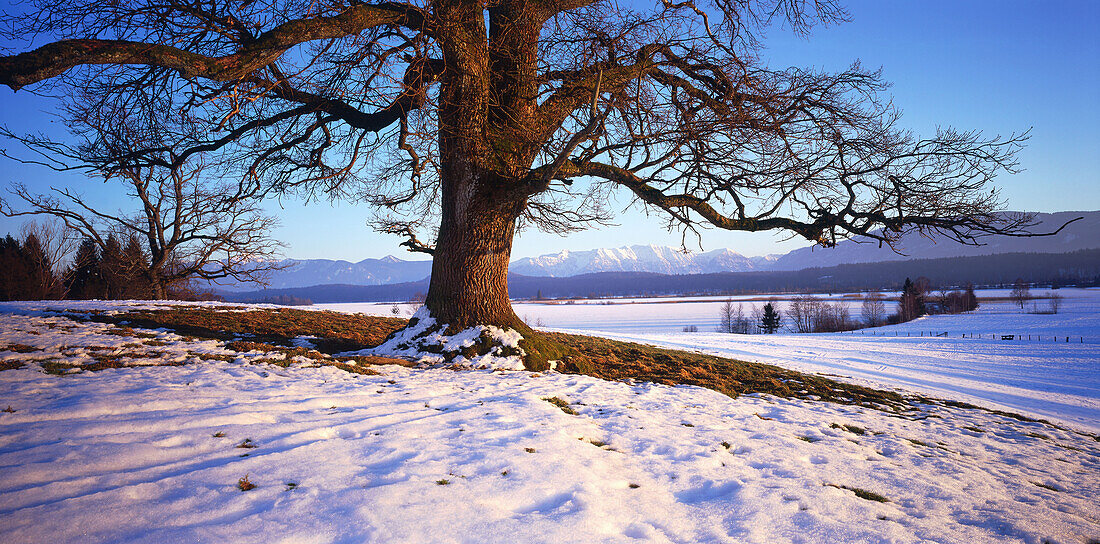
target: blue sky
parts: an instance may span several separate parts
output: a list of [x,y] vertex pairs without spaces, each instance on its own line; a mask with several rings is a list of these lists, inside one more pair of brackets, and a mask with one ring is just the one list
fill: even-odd
[[[853,22],[816,30],[804,40],[776,27],[768,32],[764,57],[773,67],[794,66],[840,69],[858,59],[868,68],[882,67],[896,104],[904,111],[903,124],[921,134],[932,134],[938,125],[981,130],[990,135],[1032,130],[1032,139],[1019,157],[1024,173],[997,178],[1010,209],[1048,212],[1100,209],[1100,30],[1100,1],[931,1],[847,1]],[[287,257],[356,260],[393,254],[403,258],[422,258],[399,249],[400,238],[373,233],[365,223],[366,211],[346,203],[303,203],[289,199],[267,205],[283,222],[275,235],[287,244]],[[614,226],[563,237],[531,231],[521,233],[514,244],[513,257],[534,256],[566,249],[577,250],[639,244],[679,245],[681,235],[664,231],[659,217],[648,217],[638,208],[628,209],[629,197],[621,192],[610,208],[621,211]],[[782,253],[807,244],[780,234],[709,231],[702,238],[703,250],[727,247],[747,255]],[[59,130],[46,112],[51,105],[24,92],[14,94],[7,88],[0,89],[0,121],[16,130]],[[89,195],[110,201],[113,189],[100,183],[7,163],[0,163],[0,187],[18,180],[44,189],[53,184],[71,184]],[[18,231],[18,221],[0,217],[0,234]],[[697,250],[699,245],[691,238],[688,246]]]

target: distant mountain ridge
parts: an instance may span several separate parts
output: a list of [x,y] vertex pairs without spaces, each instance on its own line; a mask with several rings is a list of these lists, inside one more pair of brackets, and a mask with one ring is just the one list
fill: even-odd
[[[432,261],[408,261],[392,256],[388,256],[378,259],[365,259],[356,263],[340,260],[317,259],[305,260],[288,259],[279,262],[286,267],[270,274],[268,287],[272,289],[280,289],[330,284],[370,285],[382,285],[421,280],[430,276]],[[218,287],[228,290],[249,290],[257,288],[254,284],[233,284]]]
[[[579,251],[564,250],[558,253],[519,259],[510,264],[510,273],[538,277],[565,277],[608,272],[639,272],[674,275],[738,272],[792,271],[815,267],[827,267],[847,264],[973,256],[1009,253],[1066,253],[1086,249],[1100,248],[1100,211],[1037,214],[1036,232],[1052,231],[1073,218],[1084,217],[1054,236],[1023,238],[1001,236],[988,238],[983,246],[966,246],[943,240],[934,241],[917,235],[906,236],[898,246],[900,254],[874,243],[842,242],[834,248],[809,247],[797,249],[782,255],[748,257],[725,248],[699,253],[686,253],[678,248],[649,245]],[[282,261],[288,267],[271,275],[269,289],[282,289],[335,284],[368,286],[418,282],[430,276],[432,261],[408,261],[392,256],[379,259],[365,259],[356,263],[323,259]],[[254,284],[217,286],[220,290],[237,291],[256,289]]]
[[826,267],[847,264],[922,259],[977,256],[1010,253],[1065,253],[1087,249],[1100,248],[1100,211],[1079,212],[1037,213],[1035,218],[1039,224],[1032,228],[1033,232],[1053,232],[1067,222],[1078,217],[1084,218],[1069,225],[1056,235],[1047,237],[1023,237],[993,236],[983,240],[983,245],[971,246],[940,239],[934,240],[918,235],[910,235],[904,238],[898,246],[899,254],[884,246],[880,248],[877,242],[861,243],[849,240],[840,243],[834,248],[809,247],[797,249],[777,258],[768,270],[799,270],[811,267]]
[[646,272],[675,275],[720,272],[736,272],[758,270],[766,267],[775,257],[747,257],[724,248],[698,254],[686,253],[679,248],[651,245],[637,245],[629,247],[596,249],[585,251],[564,250],[556,254],[520,259],[510,263],[510,273],[532,276],[563,277],[602,272]]

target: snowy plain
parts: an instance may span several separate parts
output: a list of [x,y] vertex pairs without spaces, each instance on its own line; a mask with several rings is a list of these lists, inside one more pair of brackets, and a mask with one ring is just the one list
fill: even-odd
[[[1100,289],[1057,289],[1064,301],[1057,315],[1027,313],[1048,308],[1047,299],[1035,299],[1022,310],[1008,299],[1008,290],[978,290],[982,303],[977,311],[968,314],[927,316],[910,322],[849,333],[813,334],[736,335],[713,332],[719,321],[719,311],[727,298],[743,305],[748,316],[752,305],[761,306],[768,296],[612,299],[566,302],[516,302],[514,308],[529,324],[549,330],[598,336],[677,349],[699,351],[737,359],[772,364],[803,372],[816,373],[859,384],[925,394],[1043,418],[1100,433]],[[320,304],[320,308],[390,316],[393,304]],[[840,293],[820,298],[849,305],[852,316],[858,318],[861,304],[856,295]],[[700,332],[684,333],[683,326],[696,325]],[[1048,291],[1036,289],[1031,294],[1043,297]],[[779,308],[786,308],[786,298],[779,296]],[[1004,335],[1013,335],[1016,340],[1000,340]],[[405,304],[398,311],[411,311]]]
[[[263,354],[232,352],[223,342],[188,339],[167,331],[136,330],[130,337],[101,323],[72,320],[47,308],[122,309],[147,303],[0,303],[0,346],[27,345],[37,352],[0,351],[0,360],[31,363],[0,374],[0,451],[0,540],[7,542],[746,542],[754,543],[943,542],[1090,543],[1100,538],[1100,442],[1095,435],[979,410],[927,405],[916,418],[845,405],[752,395],[731,398],[707,389],[606,381],[578,375],[374,367],[380,375],[354,375],[334,368],[253,364]],[[131,360],[133,367],[50,376],[39,368],[40,361],[88,362],[91,349],[120,349],[140,343],[149,355]],[[573,415],[544,399],[555,397],[568,403]],[[257,487],[242,492],[236,484],[245,476]]]

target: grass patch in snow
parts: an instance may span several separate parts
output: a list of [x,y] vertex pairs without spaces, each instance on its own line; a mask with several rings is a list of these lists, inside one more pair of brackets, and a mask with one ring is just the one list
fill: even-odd
[[21,344],[15,343],[17,344],[8,344],[0,347],[0,351],[7,351],[17,353],[29,353],[37,351],[41,351],[41,348],[37,348],[32,346]]
[[[561,357],[563,371],[612,380],[636,380],[672,385],[693,385],[714,389],[732,397],[753,393],[836,402],[896,410],[907,403],[899,394],[835,381],[823,377],[804,374],[774,366],[586,336],[557,333],[541,333],[548,341],[563,346],[567,353]],[[182,306],[163,310],[138,310],[115,314],[91,314],[88,319],[117,325],[125,322],[125,328],[167,329],[179,334],[233,342],[229,349],[249,347],[263,351],[278,350],[290,357],[294,355],[331,354],[378,346],[393,332],[406,325],[405,319],[284,308],[235,311]],[[358,365],[408,363],[399,359],[376,357],[356,357]],[[303,336],[314,337],[315,351],[293,346],[294,339]]]
[[555,396],[542,399],[556,406],[560,409],[565,413],[571,415],[578,415],[578,412],[571,408],[568,402],[560,398]]
[[858,426],[846,424],[842,424],[832,423],[829,428],[838,429],[842,429],[854,434],[862,436],[866,434],[866,429]]
[[829,483],[822,484],[823,485],[840,489],[851,491],[858,497],[866,500],[883,503],[891,502],[889,499],[882,495],[865,489],[854,487]]
[[149,329],[164,328],[180,333],[207,339],[230,340],[246,335],[254,341],[293,347],[293,339],[303,336],[316,336],[317,340],[311,340],[318,351],[329,354],[377,346],[391,333],[403,327],[407,321],[402,319],[359,315],[325,311],[306,311],[283,308],[229,311],[182,306],[164,310],[138,310],[111,315],[91,315],[90,320],[115,324],[126,320],[129,326]]

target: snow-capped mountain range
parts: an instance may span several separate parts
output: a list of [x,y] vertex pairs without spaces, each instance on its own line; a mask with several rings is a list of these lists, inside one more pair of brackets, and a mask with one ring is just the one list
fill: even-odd
[[[317,259],[303,260],[286,259],[280,262],[285,268],[272,273],[269,280],[269,288],[288,288],[332,284],[367,285],[380,285],[420,280],[430,276],[431,261],[408,261],[390,255],[379,259],[366,259],[354,263],[342,260]],[[218,286],[219,288],[229,290],[248,290],[257,289],[255,284],[248,283]]]
[[[1085,217],[1068,226],[1056,236],[1023,238],[1013,237],[991,237],[981,246],[966,246],[943,240],[933,240],[916,235],[906,237],[899,246],[900,254],[874,243],[843,242],[834,248],[809,247],[797,249],[782,255],[747,257],[727,248],[700,253],[686,253],[678,248],[648,245],[578,251],[564,250],[558,253],[519,259],[511,263],[510,272],[520,275],[562,277],[601,272],[647,272],[665,274],[691,274],[758,271],[785,271],[845,264],[928,258],[957,257],[1019,252],[1060,253],[1100,247],[1100,211],[1038,214],[1039,225],[1033,229],[1037,232],[1052,231],[1075,217]],[[323,259],[282,261],[288,267],[271,275],[269,288],[288,288],[332,284],[363,285],[380,285],[423,280],[430,275],[432,261],[408,261],[392,256],[379,259],[367,259],[355,263]],[[251,290],[257,287],[253,284],[218,286],[227,290]]]
[[511,263],[510,272],[522,275],[560,277],[599,272],[649,272],[667,274],[691,274],[725,272],[737,272],[767,269],[776,256],[746,257],[726,248],[700,253],[687,253],[679,248],[651,245],[636,245],[628,247],[575,251],[564,250],[556,254],[520,259]]

